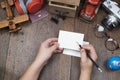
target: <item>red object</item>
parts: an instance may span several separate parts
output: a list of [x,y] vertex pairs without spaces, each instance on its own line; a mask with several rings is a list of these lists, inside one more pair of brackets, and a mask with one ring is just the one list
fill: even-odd
[[26,2],[26,4],[24,0],[14,0],[15,5],[17,10],[20,15],[25,14],[29,12],[29,13],[33,14],[39,11],[42,7],[44,3],[44,1],[42,0],[27,0]]
[[86,7],[85,11],[84,12],[89,16],[94,15],[95,7],[92,5],[88,4]]
[[87,0],[85,4],[85,8],[82,9],[80,14],[82,18],[86,20],[91,21],[93,20],[98,11],[97,11],[101,3],[101,1],[99,0]]
[[24,12],[20,5],[20,4],[19,0],[14,0],[15,5],[17,10],[20,15],[22,15]]
[[32,2],[28,3],[27,7],[26,5],[28,12],[29,10],[29,13],[33,14],[37,12],[41,9],[43,4],[43,0],[33,0]]
[[101,0],[88,0],[89,3],[94,5],[98,5],[100,1]]

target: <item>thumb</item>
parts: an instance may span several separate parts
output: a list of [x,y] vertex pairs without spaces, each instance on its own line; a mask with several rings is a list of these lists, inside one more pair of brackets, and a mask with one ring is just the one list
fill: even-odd
[[84,62],[86,61],[87,57],[85,49],[81,49],[80,54],[81,52],[81,61]]
[[50,47],[50,51],[53,52],[58,48],[59,44],[58,43],[54,43],[54,45]]

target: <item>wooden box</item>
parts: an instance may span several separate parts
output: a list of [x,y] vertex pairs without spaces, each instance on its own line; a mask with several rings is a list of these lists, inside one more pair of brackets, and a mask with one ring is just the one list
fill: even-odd
[[49,0],[49,12],[60,15],[71,17],[75,17],[78,6],[79,8],[80,0]]

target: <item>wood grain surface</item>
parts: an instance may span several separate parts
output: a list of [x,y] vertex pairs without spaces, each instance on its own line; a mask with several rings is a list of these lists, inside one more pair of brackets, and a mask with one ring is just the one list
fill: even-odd
[[[37,22],[33,23],[29,22],[23,23],[21,24],[22,28],[22,30],[17,33],[12,33],[11,35],[8,31],[8,28],[2,29],[0,29],[0,80],[18,80],[21,75],[23,74],[27,67],[31,64],[37,53],[41,43],[45,40],[52,37],[58,37],[58,34],[59,30],[64,30],[82,33],[86,34],[85,35],[85,41],[91,42],[89,43],[93,45],[94,45],[95,48],[98,55],[98,58],[97,63],[102,67],[103,71],[103,73],[100,73],[96,68],[96,67],[93,68],[92,79],[90,80],[119,80],[120,71],[111,71],[106,68],[106,62],[111,56],[118,55],[119,57],[120,53],[120,49],[114,51],[114,54],[110,54],[112,53],[106,49],[104,45],[105,39],[97,38],[95,36],[93,30],[96,24],[100,23],[102,19],[106,16],[106,13],[101,8],[98,14],[93,22],[89,24],[82,21],[78,18],[67,18],[67,19],[63,21],[64,20],[59,19],[59,24],[56,24],[50,21],[51,16],[54,16],[50,14],[45,18]],[[48,63],[43,69],[39,77],[39,80],[77,80],[79,79],[80,71],[80,58],[73,57],[61,54],[56,54],[52,56]],[[120,43],[120,28],[118,28],[112,31],[107,31],[107,32],[109,35]],[[6,18],[5,12],[6,11],[1,8],[0,9],[0,20],[2,20]],[[0,0],[0,2],[3,1],[5,0]],[[120,0],[116,0],[118,1]]]
[[51,1],[63,3],[74,5],[78,6],[80,2],[80,0],[48,0]]

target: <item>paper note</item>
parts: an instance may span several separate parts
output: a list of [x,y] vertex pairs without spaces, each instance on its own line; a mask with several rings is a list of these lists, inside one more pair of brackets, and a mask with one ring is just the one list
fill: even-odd
[[[69,49],[64,49],[63,52],[63,54],[72,56],[76,57],[80,57],[80,51],[73,50]],[[85,42],[84,40],[83,45],[88,45],[89,43],[90,42]]]
[[63,52],[63,54],[72,56],[76,57],[80,57],[80,51],[77,51],[68,49],[64,49]]
[[68,49],[75,50],[79,51],[79,47],[77,43],[77,42],[81,45],[83,45],[84,34],[80,33],[71,32],[67,31],[60,30],[59,33],[59,35],[58,42],[61,48]]

